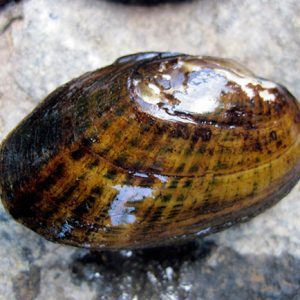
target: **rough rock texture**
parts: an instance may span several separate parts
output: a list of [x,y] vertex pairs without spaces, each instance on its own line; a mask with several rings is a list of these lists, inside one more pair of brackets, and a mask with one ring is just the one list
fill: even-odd
[[[110,1],[90,0],[59,1],[45,0],[34,0],[8,4],[0,9],[0,140],[42,99],[57,86],[84,72],[109,64],[116,58],[122,55],[140,51],[175,51],[196,54],[204,54],[234,58],[246,65],[260,76],[269,78],[286,85],[296,97],[300,100],[299,68],[300,36],[300,2],[296,0],[279,1],[249,0],[203,0],[148,6],[126,5]],[[73,299],[287,299],[300,299],[300,183],[289,195],[274,207],[251,221],[218,234],[184,245],[153,250],[98,253],[56,245],[46,241],[15,222],[0,208],[0,299]]]

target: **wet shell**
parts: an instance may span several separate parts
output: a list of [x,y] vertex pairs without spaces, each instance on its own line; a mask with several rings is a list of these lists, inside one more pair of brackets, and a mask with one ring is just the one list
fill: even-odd
[[0,184],[2,201],[10,214],[18,221],[50,240],[82,247],[110,249],[144,247],[163,244],[185,237],[208,234],[245,220],[259,213],[285,196],[299,179],[300,159],[300,111],[296,99],[282,86],[255,76],[243,67],[232,61],[209,57],[199,57],[168,53],[142,53],[121,58],[109,66],[84,75],[67,83],[50,94],[3,142],[0,154]]

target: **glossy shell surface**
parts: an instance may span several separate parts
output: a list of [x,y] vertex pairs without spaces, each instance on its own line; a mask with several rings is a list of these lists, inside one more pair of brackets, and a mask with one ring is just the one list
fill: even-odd
[[299,179],[300,159],[300,110],[296,99],[282,86],[255,76],[249,71],[233,61],[210,57],[200,57],[168,53],[142,53],[120,58],[112,65],[86,74],[60,87],[47,97],[3,142],[0,152],[0,180],[1,198],[6,209],[15,219],[50,240],[76,246],[103,249],[135,248],[159,245],[196,235],[202,236],[246,220],[275,203],[288,193]]

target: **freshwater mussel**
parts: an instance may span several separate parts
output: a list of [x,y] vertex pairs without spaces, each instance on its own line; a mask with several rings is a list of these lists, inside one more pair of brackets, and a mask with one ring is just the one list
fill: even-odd
[[99,249],[113,249],[146,247],[164,244],[194,236],[203,236],[248,219],[275,203],[287,194],[300,178],[300,110],[296,99],[282,86],[255,76],[245,68],[230,60],[211,57],[200,57],[181,54],[152,52],[130,55],[121,58],[111,65],[86,74],[63,85],[48,96],[3,142],[0,151],[0,185],[2,201],[6,209],[16,220],[50,240],[71,245]]

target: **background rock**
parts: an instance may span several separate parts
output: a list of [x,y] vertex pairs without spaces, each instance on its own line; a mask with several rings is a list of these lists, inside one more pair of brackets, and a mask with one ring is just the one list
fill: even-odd
[[[203,0],[147,6],[129,5],[110,1],[90,0],[57,1],[45,0],[34,0],[8,4],[0,9],[0,140],[51,91],[59,85],[83,73],[109,64],[121,55],[142,51],[171,51],[229,57],[240,61],[259,75],[282,83],[300,100],[299,72],[300,68],[300,5],[298,0],[275,1],[253,0]],[[235,227],[218,234],[184,245],[153,250],[100,253],[56,245],[46,241],[27,229],[16,223],[0,208],[0,299],[73,299],[274,299],[300,299],[300,183],[289,195],[273,208],[249,222]]]

